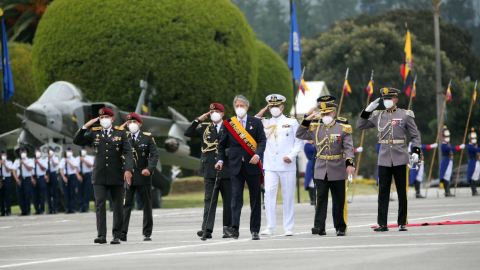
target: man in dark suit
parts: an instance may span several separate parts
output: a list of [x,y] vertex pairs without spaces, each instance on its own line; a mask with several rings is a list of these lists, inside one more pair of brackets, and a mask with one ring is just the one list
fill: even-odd
[[245,181],[249,189],[251,213],[250,220],[250,229],[253,240],[260,240],[258,233],[261,225],[261,181],[263,173],[260,162],[266,147],[266,138],[262,122],[260,119],[247,115],[247,111],[249,108],[249,103],[248,99],[241,95],[237,95],[234,99],[233,105],[237,116],[224,121],[227,132],[223,133],[218,146],[217,166],[221,168],[226,158],[226,149],[230,147],[229,162],[232,181],[233,196],[232,201],[232,226],[224,228],[225,232],[235,239],[239,237],[239,229],[241,210],[243,206],[243,194]]
[[[222,104],[217,103],[213,103],[209,106],[210,111],[195,119],[187,129],[183,135],[190,137],[201,138],[202,150],[201,162],[199,171],[199,175],[204,177],[205,196],[204,201],[204,215],[201,230],[196,233],[201,238],[206,227],[206,238],[210,238],[213,231],[216,210],[219,192],[221,193],[223,201],[223,225],[228,227],[232,226],[232,214],[231,210],[232,190],[230,175],[227,161],[219,174],[221,179],[218,184],[218,190],[214,190],[216,173],[215,165],[217,161],[217,146],[222,134],[227,132],[222,120],[225,110]],[[206,120],[209,115],[213,123],[200,123]],[[224,231],[223,238],[231,238]],[[211,204],[212,206],[209,214],[209,208]]]
[[124,209],[124,216],[122,233],[120,240],[127,241],[128,228],[135,194],[138,190],[143,207],[143,231],[144,241],[151,241],[151,237],[153,225],[152,207],[151,200],[151,195],[152,175],[158,162],[159,156],[157,147],[151,133],[143,132],[139,129],[142,125],[143,121],[139,115],[135,113],[129,113],[127,116],[127,124],[130,131],[126,131],[133,149],[133,154],[135,161],[131,185],[127,186]]
[[[131,184],[133,165],[132,147],[128,140],[127,135],[123,127],[113,126],[114,114],[111,109],[105,107],[99,110],[99,117],[93,119],[88,122],[80,129],[76,132],[73,142],[77,145],[93,145],[95,158],[93,168],[92,182],[94,186],[95,206],[98,236],[93,243],[106,244],[106,200],[108,191],[110,191],[113,203],[113,224],[112,228],[113,240],[109,243],[114,244],[120,244],[120,238],[122,229],[123,221],[124,180]],[[100,127],[92,127],[89,133],[86,133],[89,127],[100,119]]]

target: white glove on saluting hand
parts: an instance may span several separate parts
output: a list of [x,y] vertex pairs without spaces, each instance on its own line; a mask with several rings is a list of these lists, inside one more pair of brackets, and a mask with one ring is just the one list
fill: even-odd
[[370,103],[365,110],[367,112],[373,112],[379,105],[380,98],[377,98],[377,99]]
[[419,155],[417,153],[413,153],[411,157],[412,157],[412,161],[415,163],[418,163],[419,159]]

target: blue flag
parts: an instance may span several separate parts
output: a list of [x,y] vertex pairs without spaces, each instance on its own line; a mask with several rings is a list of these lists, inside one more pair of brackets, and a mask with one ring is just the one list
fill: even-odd
[[3,19],[2,22],[2,59],[3,75],[2,100],[7,103],[9,99],[13,96],[14,92],[13,80],[12,75],[9,57],[7,38],[5,26]]
[[300,83],[302,75],[300,58],[301,50],[300,38],[298,28],[298,27],[294,5],[292,1],[291,27],[291,31],[290,36],[289,46],[288,63],[289,67],[293,72],[293,78]]

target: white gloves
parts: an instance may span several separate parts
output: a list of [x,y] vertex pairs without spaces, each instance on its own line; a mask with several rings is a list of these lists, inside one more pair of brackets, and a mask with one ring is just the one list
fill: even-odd
[[363,147],[358,147],[356,150],[357,153],[359,153],[363,152]]
[[465,144],[461,144],[460,146],[460,150],[461,148],[462,150],[465,148]]
[[431,148],[433,149],[438,147],[438,143],[433,143],[435,144],[431,144],[430,147]]
[[413,153],[411,156],[411,161],[412,159],[413,163],[418,163],[419,159],[419,155],[417,153]]
[[353,175],[348,175],[348,183],[352,183],[353,179]]
[[365,110],[367,112],[371,112],[375,110],[379,105],[380,98],[377,98],[377,99],[370,103]]

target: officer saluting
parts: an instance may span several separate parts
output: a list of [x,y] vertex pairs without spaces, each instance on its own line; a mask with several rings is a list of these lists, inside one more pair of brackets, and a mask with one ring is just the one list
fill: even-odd
[[152,175],[158,162],[159,156],[157,147],[151,133],[144,132],[140,130],[143,122],[142,118],[136,113],[129,113],[127,116],[127,124],[130,131],[127,131],[130,143],[133,149],[133,156],[135,161],[132,180],[126,191],[124,211],[124,221],[121,238],[122,241],[127,241],[127,234],[134,197],[137,191],[138,191],[143,207],[143,231],[144,241],[151,241],[151,237],[153,225],[152,207],[151,200],[151,195]]
[[[206,238],[210,238],[214,228],[215,215],[219,192],[214,190],[216,170],[215,168],[217,152],[217,146],[222,134],[226,131],[222,121],[225,111],[224,107],[219,103],[213,103],[209,106],[210,111],[195,119],[183,134],[187,137],[201,138],[202,149],[201,164],[200,163],[199,175],[204,177],[205,196],[204,201],[204,216],[201,230],[197,232],[198,237],[202,237],[204,228],[207,228]],[[231,202],[232,200],[232,189],[230,176],[230,172],[228,168],[228,160],[225,160],[225,165],[220,172],[220,177],[219,190],[222,196],[223,204],[223,226],[232,227],[232,222]],[[206,119],[209,115],[213,123],[200,123]],[[225,231],[222,238],[231,238]],[[212,206],[208,220],[207,219],[210,203]]]
[[[420,134],[414,120],[414,113],[409,110],[404,110],[397,108],[398,95],[402,91],[392,88],[382,88],[380,91],[386,110],[378,110],[374,111],[379,104],[380,97],[368,105],[368,106],[361,114],[356,126],[358,130],[363,130],[371,128],[376,128],[380,146],[378,158],[379,193],[378,198],[378,214],[377,221],[379,225],[374,231],[388,231],[387,220],[390,191],[392,176],[394,176],[399,202],[398,218],[397,222],[400,231],[407,231],[406,226],[408,223],[408,202],[407,197],[408,193],[407,166],[410,162],[417,163],[419,159],[421,143]],[[410,133],[413,146],[411,158],[408,152],[407,145],[405,140],[407,132]]]
[[[312,140],[317,149],[317,156],[314,176],[317,194],[317,204],[314,225],[312,229],[312,234],[326,235],[325,224],[327,212],[328,196],[328,190],[330,189],[332,194],[335,194],[337,214],[335,227],[337,232],[337,236],[345,236],[347,231],[347,210],[346,197],[347,183],[346,179],[351,182],[355,170],[353,161],[354,155],[354,150],[351,125],[338,123],[335,119],[336,109],[338,105],[334,103],[335,97],[331,96],[322,96],[317,99],[318,105],[310,110],[307,114],[307,117],[303,119],[297,132],[295,137],[305,140]],[[322,119],[322,123],[318,123],[310,124],[317,114],[321,114]],[[319,107],[319,113],[312,113],[318,107]]]
[[[94,162],[92,180],[94,188],[98,237],[93,242],[102,244],[106,243],[106,214],[105,203],[108,191],[110,191],[114,205],[113,210],[113,225],[112,229],[113,237],[111,244],[120,244],[120,239],[123,222],[123,214],[124,178],[130,185],[132,176],[133,164],[132,148],[128,140],[128,138],[124,128],[112,125],[114,118],[114,112],[110,109],[105,107],[99,110],[99,117],[91,120],[84,125],[75,135],[73,142],[78,145],[93,145],[95,158]],[[86,133],[88,128],[99,119],[101,127],[92,127],[89,133]]]
[[281,182],[281,188],[283,200],[283,225],[286,236],[293,236],[293,231],[295,210],[294,206],[295,200],[296,168],[296,159],[304,144],[302,140],[295,137],[299,125],[296,119],[286,116],[282,113],[285,107],[283,103],[287,100],[283,95],[273,94],[266,97],[268,104],[265,108],[260,111],[256,116],[261,117],[268,108],[273,117],[271,118],[263,118],[262,120],[267,138],[266,149],[264,153],[263,167],[265,171],[265,199],[264,197],[267,222],[267,228],[262,233],[262,235],[271,235],[275,233],[276,221],[276,215],[275,211],[279,182]]

